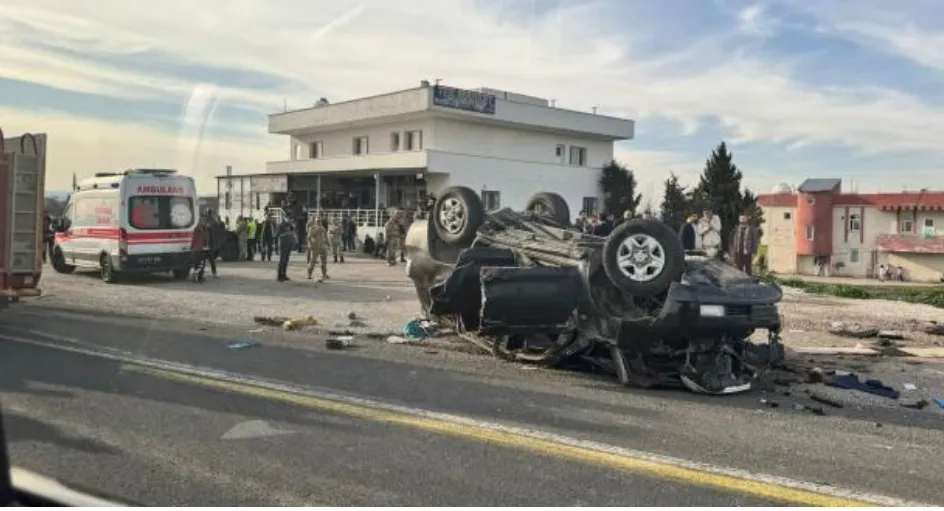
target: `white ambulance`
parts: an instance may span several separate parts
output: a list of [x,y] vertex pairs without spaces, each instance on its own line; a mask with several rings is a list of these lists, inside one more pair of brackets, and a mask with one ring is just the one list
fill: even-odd
[[71,196],[56,234],[51,261],[54,269],[60,273],[71,273],[77,269],[99,271],[103,280],[109,283],[117,282],[122,274],[172,272],[175,278],[183,279],[188,276],[192,235],[198,221],[196,188],[192,178],[176,174],[175,170],[153,169],[133,169],[120,173],[99,173],[94,177],[81,182]]

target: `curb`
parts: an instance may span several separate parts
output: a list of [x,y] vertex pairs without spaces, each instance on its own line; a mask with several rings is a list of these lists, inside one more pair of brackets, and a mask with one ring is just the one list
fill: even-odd
[[796,354],[809,355],[846,355],[879,356],[913,358],[944,358],[944,347],[922,348],[901,348],[897,347],[877,348],[849,347],[800,347],[794,348],[784,347]]

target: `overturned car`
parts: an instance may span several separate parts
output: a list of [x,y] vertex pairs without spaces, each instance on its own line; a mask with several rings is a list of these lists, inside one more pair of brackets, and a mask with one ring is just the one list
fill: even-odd
[[[657,220],[635,219],[621,224],[607,237],[588,235],[569,228],[570,214],[566,201],[555,193],[539,193],[530,200],[523,213],[505,209],[487,213],[474,189],[454,186],[441,193],[426,218],[416,219],[406,234],[407,269],[425,313],[435,320],[453,322],[461,336],[504,359],[548,365],[590,364],[616,375],[623,384],[647,387],[681,385],[697,393],[724,394],[749,390],[761,364],[778,361],[782,354],[779,335],[781,325],[777,305],[783,295],[777,284],[761,282],[716,258],[683,251],[675,231]],[[756,329],[767,331],[766,346],[747,342]]]

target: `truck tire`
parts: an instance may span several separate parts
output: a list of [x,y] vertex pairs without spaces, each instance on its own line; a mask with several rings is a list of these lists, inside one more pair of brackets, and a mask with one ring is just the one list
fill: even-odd
[[621,224],[608,236],[603,249],[603,265],[606,275],[614,285],[625,293],[635,296],[650,297],[665,292],[673,282],[677,282],[683,274],[685,265],[684,252],[676,234],[672,229],[660,221],[645,219],[634,219]]
[[432,214],[433,223],[438,237],[448,245],[457,246],[463,246],[470,245],[477,235],[477,231],[485,219],[484,207],[477,193],[468,187],[456,186],[445,189],[436,201]]
[[100,261],[100,275],[102,280],[106,283],[113,284],[118,282],[118,274],[115,270],[110,257],[103,255]]
[[528,201],[525,209],[529,212],[533,212],[545,217],[558,225],[566,227],[571,224],[570,210],[566,200],[559,194],[548,192],[543,192],[534,195]]

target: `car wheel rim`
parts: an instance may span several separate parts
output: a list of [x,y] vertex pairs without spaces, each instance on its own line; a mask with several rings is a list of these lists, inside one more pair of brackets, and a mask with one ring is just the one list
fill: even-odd
[[648,282],[658,277],[662,272],[665,266],[665,251],[661,243],[650,235],[644,234],[634,234],[629,236],[620,244],[617,254],[617,264],[621,272],[632,281],[639,282]]
[[461,201],[455,198],[448,198],[444,200],[439,212],[440,225],[450,234],[457,234],[462,231],[466,223],[467,217],[465,209]]

